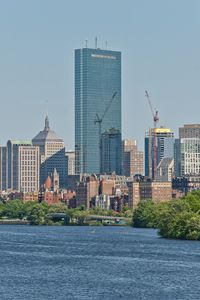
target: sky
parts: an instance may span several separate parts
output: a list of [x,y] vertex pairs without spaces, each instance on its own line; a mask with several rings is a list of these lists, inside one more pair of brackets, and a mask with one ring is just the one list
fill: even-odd
[[200,0],[61,0],[0,0],[0,105],[1,109],[0,126],[0,144],[5,145],[8,139],[32,139],[44,126],[45,115],[48,114],[51,128],[64,139],[67,150],[74,150],[74,49],[85,47],[85,40],[88,39],[88,47],[95,47],[95,37],[98,36],[98,47],[104,49],[107,41],[109,49],[122,51],[122,118],[123,138],[134,138],[138,140],[139,146],[142,150],[144,134],[153,124],[151,112],[144,91],[148,90],[154,108],[158,110],[160,119],[159,125],[170,127],[178,137],[178,127],[188,123],[200,123],[200,20],[199,16],[200,8]]

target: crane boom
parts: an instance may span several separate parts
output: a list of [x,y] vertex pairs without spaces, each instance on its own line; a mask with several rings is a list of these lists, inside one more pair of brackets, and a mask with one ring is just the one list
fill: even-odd
[[[153,109],[153,107],[147,91],[145,91],[145,96],[147,97],[150,108],[153,118],[154,129],[153,131],[153,161],[152,168],[153,166],[152,175],[152,176],[154,180],[156,176],[157,162],[157,145],[156,140],[157,142],[156,136],[156,132],[157,124],[159,120],[158,113],[158,111]],[[149,152],[150,154],[152,150],[151,151],[152,148],[151,148]],[[148,138],[151,140],[151,137]]]
[[148,101],[152,114],[152,115],[154,119],[154,110],[152,106],[152,104],[150,100],[149,95],[147,91],[145,91],[145,96],[147,97]]
[[101,119],[103,120],[111,105],[114,99],[117,94],[117,92],[114,92],[111,99],[110,100],[103,114]]

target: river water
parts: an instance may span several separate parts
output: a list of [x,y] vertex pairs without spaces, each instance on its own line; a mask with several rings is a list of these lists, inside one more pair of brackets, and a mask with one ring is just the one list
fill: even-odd
[[57,300],[64,299],[132,299],[136,300],[151,299],[171,300],[176,299],[200,299],[200,242],[170,240],[159,238],[155,230],[147,229],[136,229],[129,227],[62,227],[1,225],[0,230],[0,252],[1,256],[0,269],[0,300],[30,299],[38,300],[53,299]]

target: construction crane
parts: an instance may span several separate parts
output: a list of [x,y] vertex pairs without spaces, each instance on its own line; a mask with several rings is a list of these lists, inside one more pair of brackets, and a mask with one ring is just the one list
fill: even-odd
[[[150,108],[153,118],[153,125],[154,123],[153,132],[154,132],[153,137],[154,142],[153,143],[154,150],[153,151],[153,169],[152,176],[154,180],[156,176],[157,162],[157,145],[156,140],[157,142],[156,134],[156,130],[158,122],[159,122],[158,111],[153,109],[153,108],[149,95],[147,91],[145,91],[145,96],[147,97]],[[150,140],[150,137],[149,138]]]
[[98,136],[99,134],[99,153],[100,159],[99,161],[101,166],[101,132],[102,122],[109,109],[117,94],[117,92],[114,92],[111,99],[110,100],[106,108],[101,117],[100,118],[98,113],[96,113],[96,117],[94,121],[95,125],[96,124],[98,123],[99,127],[98,129],[99,133]]

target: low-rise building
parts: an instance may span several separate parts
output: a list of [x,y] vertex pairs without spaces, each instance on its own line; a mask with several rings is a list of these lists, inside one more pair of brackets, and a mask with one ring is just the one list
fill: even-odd
[[130,209],[135,209],[138,205],[141,200],[143,200],[148,199],[153,201],[154,202],[161,202],[169,200],[172,198],[172,186],[171,182],[159,182],[153,181],[146,179],[143,180],[137,181],[136,180],[130,181],[128,182],[129,194],[129,198],[128,205]]
[[83,206],[88,209],[90,208],[91,202],[98,194],[99,185],[99,181],[96,175],[94,174],[90,176],[83,176],[81,181],[77,184],[76,191],[76,198],[77,202],[76,205],[79,206]]
[[95,208],[98,208],[106,210],[110,210],[110,196],[108,195],[97,195],[95,198],[94,204]]

